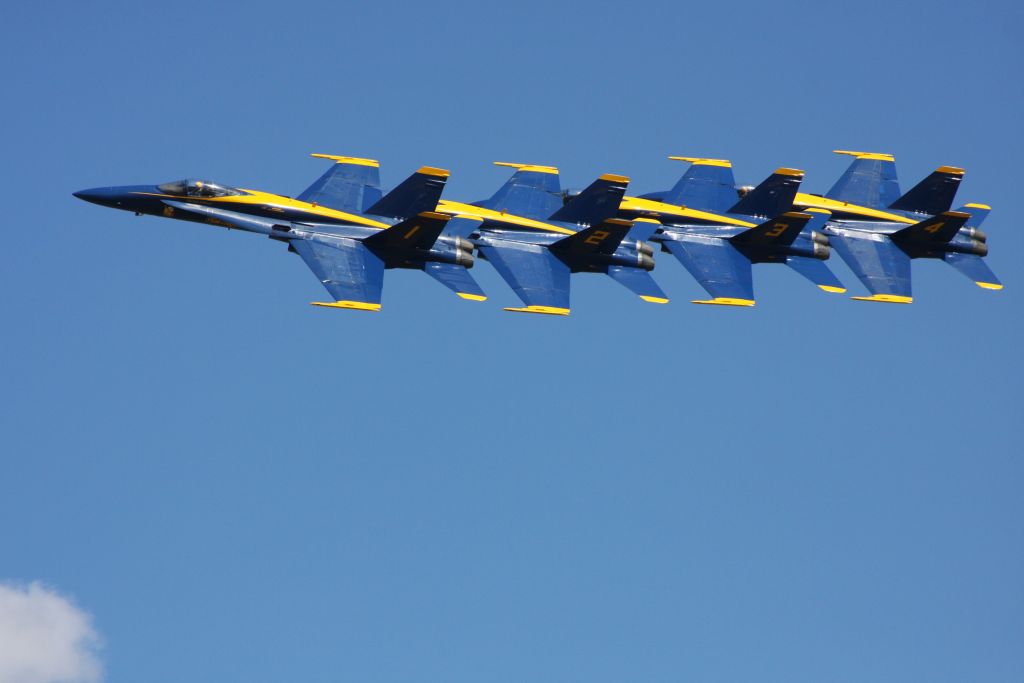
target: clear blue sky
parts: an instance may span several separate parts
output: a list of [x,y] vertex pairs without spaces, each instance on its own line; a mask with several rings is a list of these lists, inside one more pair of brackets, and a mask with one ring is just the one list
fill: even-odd
[[[1024,14],[1017,3],[901,2],[560,3],[21,3],[8,7],[0,32],[4,74],[3,177],[7,238],[0,267],[0,580],[43,581],[73,597],[96,618],[109,682],[248,681],[1024,681],[1024,461],[1022,457],[1022,84]],[[323,294],[315,278],[283,246],[255,236],[104,209],[73,199],[74,189],[196,176],[290,195],[325,170],[310,151],[378,157],[387,187],[424,163],[453,170],[446,197],[471,200],[488,195],[508,174],[493,159],[559,165],[566,186],[581,187],[601,171],[628,174],[635,192],[662,189],[683,170],[668,154],[731,158],[740,182],[756,182],[780,165],[806,169],[805,189],[824,192],[848,163],[834,148],[893,152],[905,189],[941,163],[968,169],[958,199],[989,203],[990,263],[1007,287],[985,292],[940,262],[915,262],[913,306],[863,304],[820,292],[786,269],[758,266],[753,311],[692,306],[703,293],[677,262],[662,256],[655,275],[674,303],[646,306],[605,277],[573,277],[574,312],[568,320],[504,313],[518,301],[485,262],[473,270],[492,298],[482,305],[461,301],[419,272],[388,272],[381,315],[309,307]],[[855,295],[864,290],[837,258],[833,267]]]

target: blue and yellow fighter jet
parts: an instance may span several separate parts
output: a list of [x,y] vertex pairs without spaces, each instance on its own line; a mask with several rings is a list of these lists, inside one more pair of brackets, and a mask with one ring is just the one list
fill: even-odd
[[294,199],[255,190],[235,188],[201,180],[184,180],[160,184],[96,188],[73,193],[77,197],[96,204],[135,212],[203,223],[262,234],[287,244],[289,251],[299,255],[335,300],[313,305],[369,311],[380,311],[384,270],[388,268],[421,269],[466,300],[482,301],[487,298],[467,270],[473,265],[473,244],[457,232],[458,226],[450,224],[450,216],[435,211],[449,174],[446,170],[424,166],[387,194],[382,195],[377,160],[321,154],[311,155],[335,162],[321,177]]
[[604,174],[568,202],[564,202],[557,167],[495,162],[515,169],[511,178],[489,199],[469,204],[442,200],[436,210],[454,217],[452,222],[477,223],[470,236],[482,258],[490,262],[523,302],[524,306],[504,309],[519,312],[568,315],[570,311],[570,274],[582,272],[605,273],[647,302],[667,303],[668,299],[648,273],[654,268],[653,249],[643,241],[657,225],[651,221],[635,222],[614,218],[630,179],[620,175]]
[[810,209],[806,212],[793,211],[793,202],[804,174],[798,170],[780,167],[759,185],[742,193],[737,190],[730,161],[718,159],[673,156],[668,158],[690,163],[690,167],[670,190],[623,198],[619,216],[634,219],[645,217],[656,219],[662,225],[649,239],[661,244],[663,251],[673,254],[713,298],[692,303],[743,306],[754,306],[752,263],[784,263],[826,292],[845,292],[843,286],[823,261],[829,257],[829,240],[821,231],[829,215],[824,209]]
[[832,245],[870,292],[870,296],[855,296],[857,300],[896,303],[912,303],[911,259],[932,258],[944,260],[984,289],[998,290],[1004,287],[982,259],[988,253],[987,238],[979,227],[991,209],[985,204],[970,203],[954,211],[949,210],[965,171],[957,167],[941,166],[905,194],[900,193],[893,155],[835,149],[836,153],[855,157],[848,169],[824,196],[797,194],[795,205],[805,210],[824,209],[833,214],[825,229]]

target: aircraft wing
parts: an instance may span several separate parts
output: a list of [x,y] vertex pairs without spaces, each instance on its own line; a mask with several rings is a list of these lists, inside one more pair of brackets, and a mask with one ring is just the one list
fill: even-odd
[[525,304],[524,308],[505,308],[511,311],[568,315],[570,311],[570,268],[544,246],[507,242],[499,246],[492,244],[478,246],[480,251]]
[[728,160],[673,156],[669,159],[687,162],[691,165],[674,186],[659,200],[669,204],[682,205],[692,208],[719,213],[727,212],[737,202],[737,193],[731,164]]
[[835,150],[836,153],[855,157],[849,167],[826,194],[827,198],[876,209],[883,209],[888,207],[900,197],[900,190],[895,167],[894,157],[890,154],[851,151],[845,150]]
[[320,238],[290,240],[290,244],[334,298],[335,302],[314,302],[314,305],[360,310],[380,311],[384,270],[384,262],[360,241],[340,238],[333,238],[328,241]]
[[302,201],[313,203],[349,213],[364,213],[371,206],[380,200],[382,195],[380,186],[379,163],[375,160],[323,154],[313,154],[314,157],[336,161],[326,172],[296,198]]
[[482,207],[501,212],[534,219],[544,220],[563,205],[558,169],[554,167],[503,162],[495,162],[496,165],[516,168],[515,174],[489,199],[479,203]]
[[670,251],[713,298],[709,300],[696,300],[692,303],[749,306],[754,306],[751,262],[744,256],[726,239],[701,237],[682,240],[667,240],[662,243]]
[[837,236],[829,236],[831,245],[870,292],[873,296],[865,297],[852,297],[858,300],[894,303],[912,303],[911,278],[911,258],[886,236],[865,237]]

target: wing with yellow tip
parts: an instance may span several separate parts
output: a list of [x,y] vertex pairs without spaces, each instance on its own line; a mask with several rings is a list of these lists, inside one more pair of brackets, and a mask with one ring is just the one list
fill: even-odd
[[292,239],[290,245],[317,277],[334,299],[330,302],[313,302],[317,305],[356,310],[379,311],[381,306],[384,266],[384,261],[358,240],[336,238]]
[[719,213],[727,212],[738,200],[734,177],[730,162],[726,160],[689,157],[670,157],[670,159],[689,162],[690,166],[671,189],[663,196],[663,202],[695,209]]
[[894,158],[891,154],[852,151],[846,150],[834,150],[835,153],[854,157],[849,167],[825,196],[830,199],[875,209],[887,208],[901,196],[895,167]]
[[556,167],[504,162],[494,162],[499,166],[510,167],[516,169],[510,179],[490,198],[478,203],[481,207],[508,214],[539,220],[545,220],[562,206],[563,202],[558,171]]
[[335,161],[326,172],[296,198],[303,201],[350,213],[362,214],[381,198],[379,164],[376,160],[324,154],[312,154],[313,157]]

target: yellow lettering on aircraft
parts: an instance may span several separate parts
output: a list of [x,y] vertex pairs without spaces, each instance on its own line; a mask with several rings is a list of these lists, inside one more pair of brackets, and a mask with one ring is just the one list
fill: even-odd
[[596,246],[601,244],[602,241],[607,238],[611,234],[607,231],[602,231],[598,230],[600,231],[596,231],[586,238],[585,243]]
[[776,223],[771,230],[765,233],[766,236],[772,238],[780,236],[788,227],[788,224],[784,223]]

